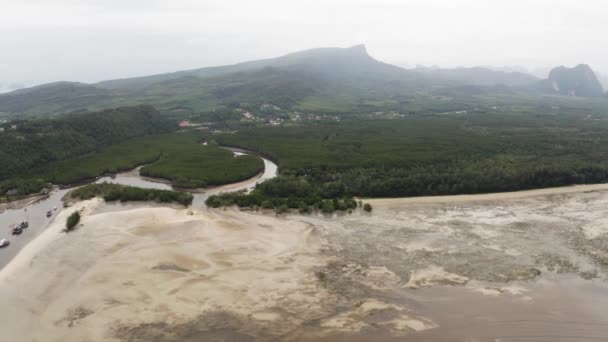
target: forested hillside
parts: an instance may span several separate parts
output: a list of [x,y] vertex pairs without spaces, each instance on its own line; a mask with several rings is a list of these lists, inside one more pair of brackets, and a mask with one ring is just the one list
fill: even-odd
[[49,163],[87,154],[116,143],[136,137],[167,132],[175,129],[174,125],[161,116],[154,108],[146,106],[126,107],[95,112],[68,115],[57,119],[41,119],[6,123],[1,126],[0,139],[0,181],[12,177],[19,176],[36,168]]
[[71,82],[57,82],[19,90],[6,94],[0,94],[0,112],[11,114],[13,117],[22,119],[30,117],[41,116],[50,116],[54,114],[62,114],[77,111],[85,111],[90,108],[95,107],[95,104],[110,104],[111,100],[114,96],[114,92],[87,84]]

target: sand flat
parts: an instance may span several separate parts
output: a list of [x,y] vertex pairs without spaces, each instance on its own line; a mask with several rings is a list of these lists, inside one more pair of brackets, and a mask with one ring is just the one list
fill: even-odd
[[[579,191],[500,199],[427,203],[396,200],[375,200],[372,214],[357,210],[351,215],[277,216],[267,212],[242,212],[235,209],[197,210],[139,204],[112,211],[100,200],[85,201],[59,213],[47,231],[25,248],[0,274],[0,320],[6,324],[2,335],[14,341],[214,341],[287,340],[364,341],[372,338],[382,341],[429,341],[509,340],[514,330],[536,336],[563,335],[586,327],[596,336],[608,339],[608,285],[608,236],[601,227],[608,212],[608,192],[578,187]],[[61,233],[66,217],[74,210],[83,210],[82,224],[75,232]]]

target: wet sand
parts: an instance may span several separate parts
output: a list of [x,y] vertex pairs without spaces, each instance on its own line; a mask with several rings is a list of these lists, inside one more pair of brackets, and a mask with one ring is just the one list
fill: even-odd
[[369,201],[375,206],[372,214],[357,210],[351,215],[276,216],[270,213],[242,212],[235,209],[199,210],[140,205],[110,206],[94,200],[77,204],[84,208],[82,225],[71,234],[60,233],[61,224],[71,211],[61,211],[50,228],[29,245],[0,273],[0,321],[4,322],[3,336],[12,341],[229,341],[274,340],[369,341],[604,341],[608,336],[608,190],[584,186],[544,192],[471,196],[449,201],[398,199]]
[[608,183],[600,184],[588,184],[549,188],[529,190],[495,193],[467,195],[430,196],[400,198],[386,198],[366,199],[366,202],[374,203],[385,206],[399,206],[405,204],[428,203],[448,203],[471,202],[479,201],[484,202],[534,197],[554,195],[578,193],[590,191],[599,191],[608,190]]

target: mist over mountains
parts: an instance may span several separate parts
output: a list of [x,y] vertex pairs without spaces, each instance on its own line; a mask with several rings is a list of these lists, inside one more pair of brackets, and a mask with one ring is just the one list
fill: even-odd
[[35,82],[1,82],[0,80],[0,94],[9,92],[33,86]]
[[447,96],[453,98],[493,94],[524,95],[604,96],[601,85],[589,66],[581,66],[571,69],[561,67],[553,70],[550,77],[545,80],[517,70],[500,70],[481,67],[448,69],[419,67],[414,69],[406,69],[376,60],[369,55],[364,45],[357,45],[349,48],[320,48],[296,52],[279,57],[216,67],[209,67],[141,77],[109,80],[93,84],[70,82],[57,82],[19,90],[0,95],[0,111],[14,115],[37,116],[128,105],[149,104],[166,113],[177,110],[195,113],[220,107],[259,106],[268,102],[287,109],[329,112],[334,111],[345,112],[355,109],[374,111],[374,106],[385,108],[407,104],[413,96]]
[[591,68],[585,64],[581,64],[573,68],[569,68],[562,66],[554,68],[550,73],[548,79],[544,83],[545,90],[550,92],[552,91],[558,94],[568,96],[593,97],[600,97],[604,95],[603,88],[597,77]]

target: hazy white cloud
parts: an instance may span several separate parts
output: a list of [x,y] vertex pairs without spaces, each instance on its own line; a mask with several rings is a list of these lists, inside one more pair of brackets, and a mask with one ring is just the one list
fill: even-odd
[[31,80],[42,82],[64,79],[69,80],[93,81],[229,63],[278,55],[301,49],[323,46],[347,46],[364,42],[372,55],[381,60],[392,62],[449,66],[468,65],[521,65],[534,67],[585,62],[600,70],[608,70],[608,52],[603,38],[608,28],[608,22],[603,17],[608,11],[606,1],[520,0],[501,1],[455,0],[307,0],[229,0],[207,1],[183,0],[0,0],[0,82]]

